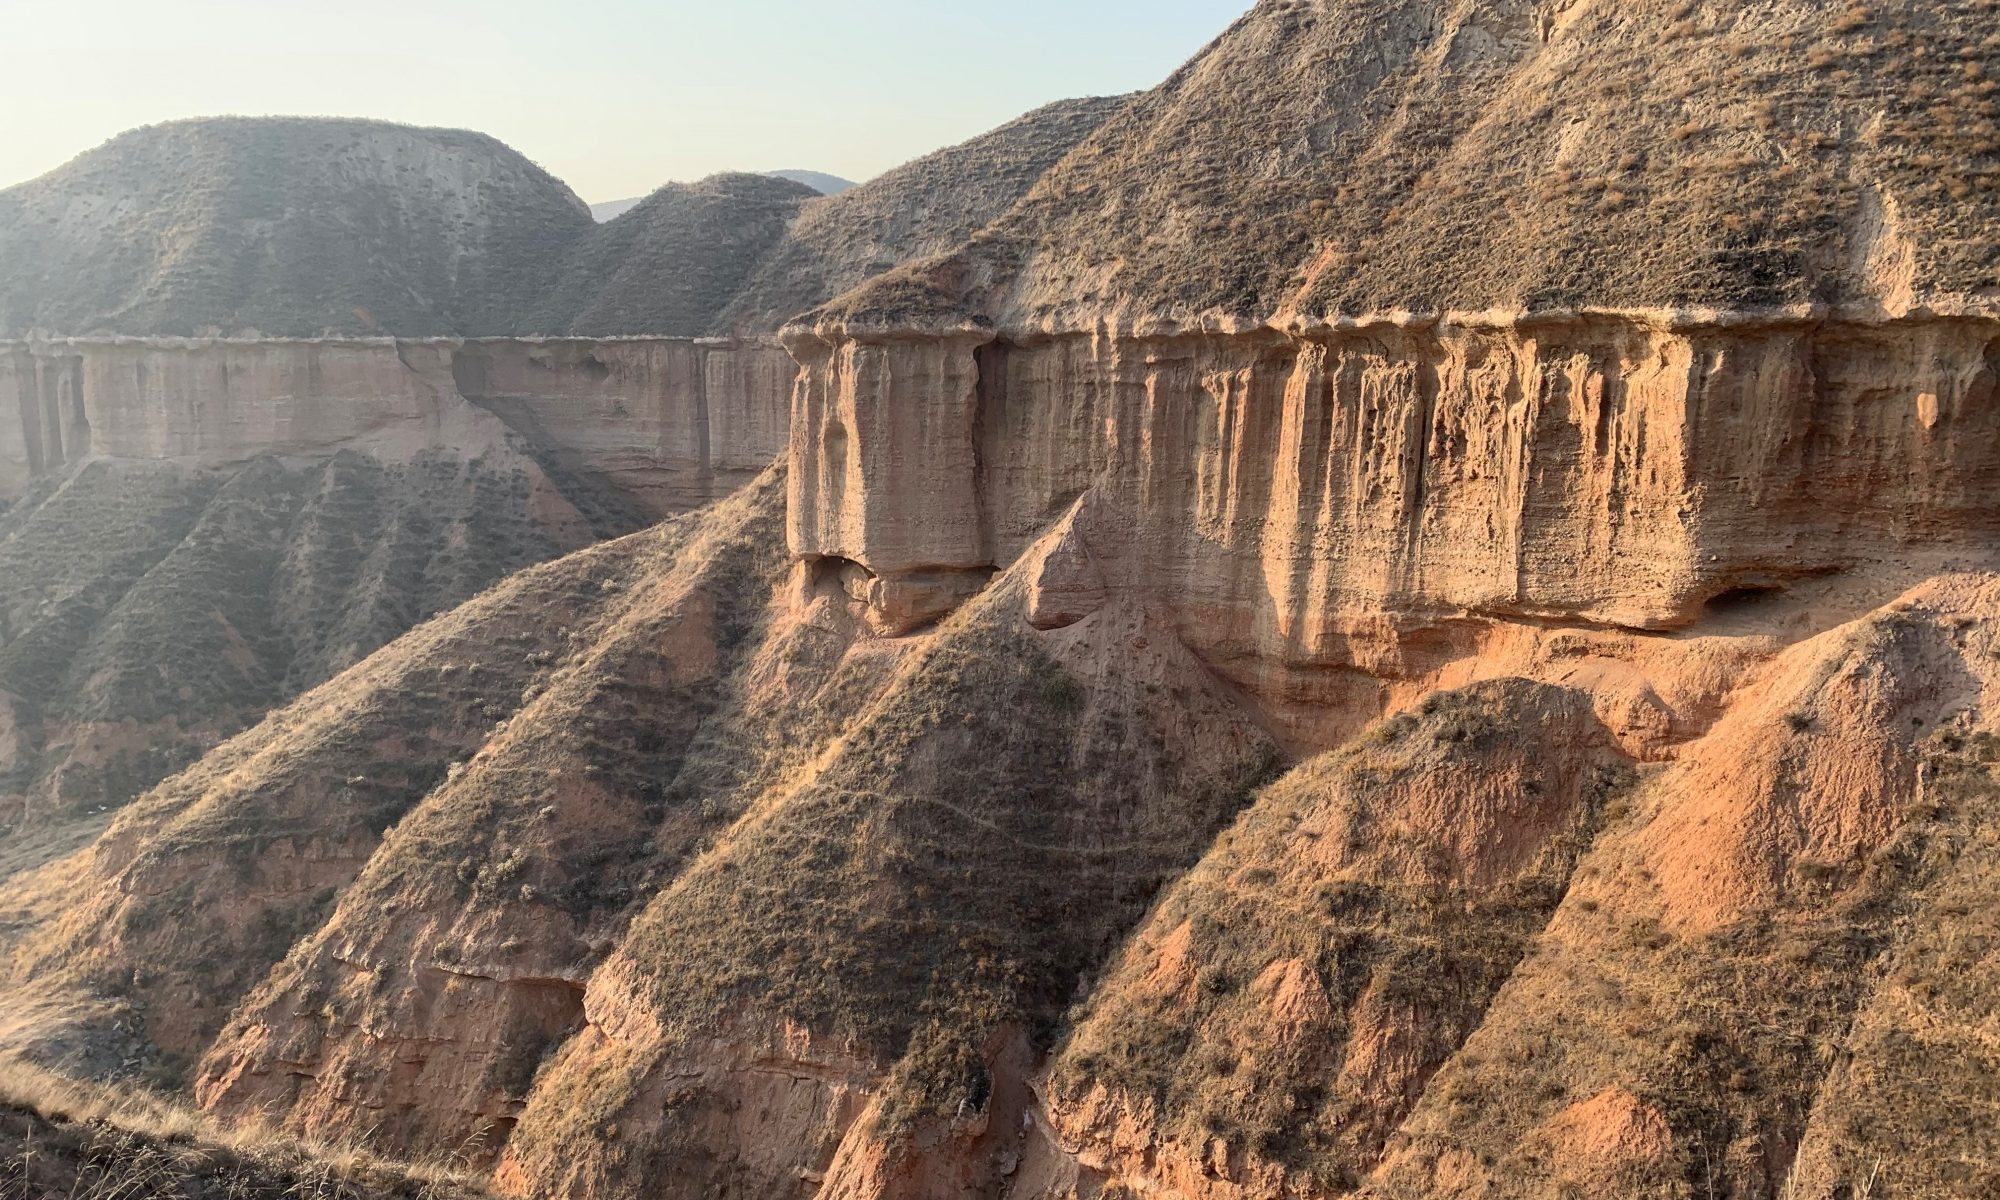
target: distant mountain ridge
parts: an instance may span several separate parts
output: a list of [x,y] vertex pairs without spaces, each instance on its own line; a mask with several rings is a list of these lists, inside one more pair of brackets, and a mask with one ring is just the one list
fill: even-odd
[[618,217],[591,230],[575,243],[559,281],[521,317],[523,332],[553,331],[598,336],[663,333],[693,335],[707,332],[765,254],[778,242],[801,207],[819,196],[809,185],[767,175],[727,172],[690,184],[667,184]]
[[[768,176],[803,184],[822,195],[836,195],[857,186],[855,182],[828,173],[806,170],[781,170],[762,173]],[[628,212],[646,200],[644,196],[591,204],[590,209],[593,216],[600,223],[608,222]]]
[[837,195],[858,186],[857,182],[832,174],[810,170],[786,169],[768,172],[772,176],[804,184],[827,196]]
[[789,318],[902,264],[947,251],[1008,212],[1064,156],[1127,105],[1129,96],[1072,99],[1044,106],[977,138],[924,156],[850,190],[806,205],[783,239],[764,260],[725,314],[723,324],[732,329],[773,329]]

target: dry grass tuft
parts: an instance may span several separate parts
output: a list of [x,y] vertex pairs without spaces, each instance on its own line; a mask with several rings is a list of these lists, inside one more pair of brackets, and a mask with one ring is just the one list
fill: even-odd
[[278,1135],[265,1128],[224,1128],[197,1112],[138,1087],[83,1084],[12,1060],[0,1060],[0,1200],[148,1200],[152,1198],[203,1200],[465,1200],[484,1195],[480,1178],[449,1163],[406,1164],[390,1162],[353,1147],[315,1143]]

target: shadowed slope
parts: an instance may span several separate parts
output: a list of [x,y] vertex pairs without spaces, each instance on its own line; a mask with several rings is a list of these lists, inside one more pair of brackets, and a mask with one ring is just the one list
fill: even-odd
[[0,517],[0,764],[0,826],[11,828],[122,803],[275,706],[352,664],[427,616],[455,607],[523,567],[585,543],[589,530],[525,458],[497,452],[466,462],[438,453],[397,464],[343,452],[316,466],[290,466],[268,458],[235,470],[194,473],[168,463],[96,461],[45,482]]
[[1027,1099],[1026,1080],[1080,979],[1237,806],[1274,757],[1272,746],[1183,651],[1136,610],[1110,611],[1056,633],[1038,633],[1023,621],[1024,574],[1010,575],[905,655],[892,680],[813,757],[753,800],[744,817],[654,900],[585,994],[586,1027],[539,1081],[500,1175],[508,1190],[531,1195],[615,1195],[642,1176],[669,1195],[766,1194],[798,1178],[827,1178],[828,1194],[901,1194],[904,1187],[976,1194],[997,1186]]
[[522,694],[522,707],[397,826],[331,915],[246,1000],[202,1063],[196,1094],[210,1108],[237,1115],[271,1112],[311,1134],[360,1135],[425,1151],[451,1146],[484,1156],[504,1139],[543,1055],[576,1029],[588,972],[621,935],[629,913],[696,853],[727,812],[701,782],[715,748],[703,739],[706,726],[729,723],[730,678],[742,670],[769,618],[766,603],[782,560],[776,532],[783,477],[774,471],[729,502],[630,540],[626,555],[598,563],[599,618],[576,630],[562,659],[539,670]]
[[45,989],[73,986],[134,1006],[152,1043],[167,1052],[169,1075],[204,1050],[243,993],[319,924],[392,827],[521,705],[530,682],[568,654],[572,632],[597,620],[612,596],[601,581],[642,547],[629,538],[520,575],[448,616],[434,620],[211,753],[140,800],[81,858],[11,881],[0,906],[38,914],[55,902],[61,915],[25,946],[19,968]]
[[1154,1171],[1189,1194],[1203,1194],[1211,1145],[1221,1144],[1230,1175],[1274,1194],[1289,1180],[1327,1192],[1350,1186],[1369,1169],[1438,1066],[1455,1053],[1559,902],[1612,797],[1632,776],[1581,692],[1507,679],[1431,696],[1416,710],[1382,722],[1348,749],[1310,760],[1273,785],[1206,859],[1173,887],[1084,1009],[1052,1069],[1051,1100],[1064,1141],[1119,1144],[1143,1126],[1155,1141]]

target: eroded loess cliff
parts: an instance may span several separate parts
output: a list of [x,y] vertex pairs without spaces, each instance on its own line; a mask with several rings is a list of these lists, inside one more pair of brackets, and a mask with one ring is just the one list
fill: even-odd
[[641,522],[685,512],[729,495],[764,471],[788,444],[790,393],[797,366],[781,348],[771,343],[655,338],[488,340],[467,342],[451,354],[452,386],[471,404],[499,416],[562,485],[608,511],[621,532]]
[[547,457],[561,470],[556,484],[603,493],[586,499],[623,504],[627,523],[685,510],[724,496],[761,471],[784,446],[792,363],[773,345],[652,338],[599,340],[250,340],[134,338],[9,344],[0,358],[0,469],[10,500],[30,482],[92,457],[229,468],[260,458],[321,459],[344,449],[390,463],[446,451],[470,458],[505,448]]
[[803,368],[794,419],[789,537],[795,554],[857,564],[877,616],[889,628],[925,622],[948,610],[1074,505],[1074,539],[1036,581],[1036,623],[1058,626],[1121,594],[1145,594],[1203,660],[1251,692],[1299,745],[1321,745],[1357,712],[1372,712],[1382,683],[1421,678],[1471,651],[1493,622],[1547,622],[1644,630],[1686,629],[1720,606],[1831,574],[1894,581],[1917,558],[1984,558],[1995,526],[2000,329],[1987,322],[1673,324],[1663,319],[1611,316],[1478,326],[1419,323],[1316,332],[1150,336],[1110,332],[1026,341],[791,335]]

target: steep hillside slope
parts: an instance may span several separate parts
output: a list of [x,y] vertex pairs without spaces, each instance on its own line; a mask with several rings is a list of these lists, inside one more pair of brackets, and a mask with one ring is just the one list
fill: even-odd
[[[513,577],[471,604],[407,634],[393,646],[230,741],[129,808],[72,869],[109,884],[81,903],[67,903],[59,925],[32,948],[40,972],[83,980],[94,993],[137,999],[150,1041],[187,1065],[221,1026],[237,999],[325,917],[341,890],[362,870],[389,830],[535,696],[552,665],[567,662],[577,639],[620,600],[615,577],[648,548],[672,551],[682,543],[670,529],[663,535],[636,535]],[[17,881],[9,896],[31,898],[38,894],[33,878]],[[137,978],[120,965],[129,958],[151,964]],[[192,912],[211,917],[198,925],[182,919]]]
[[593,335],[656,334],[691,337],[707,334],[756,266],[780,239],[801,205],[819,195],[811,186],[771,176],[730,172],[690,184],[667,184],[626,212],[595,229],[573,249],[552,289],[527,310],[522,328],[536,332]]
[[1140,318],[1315,321],[1375,314],[1654,307],[1743,309],[1831,302],[1891,313],[1990,302],[2000,282],[2000,56],[1991,1],[1799,0],[1750,7],[1675,0],[1617,4],[1591,0],[1264,0],[1184,70],[1122,111],[951,265],[901,279],[834,311],[881,322],[983,315],[1009,326],[1085,328],[1110,311]]
[[721,324],[728,330],[766,331],[894,267],[953,249],[973,233],[1008,211],[1053,165],[1115,113],[1130,97],[1069,100],[1041,108],[971,141],[939,151],[805,207],[788,232],[729,306]]
[[[900,1156],[909,1135],[942,1136],[955,1112],[1003,1083],[1018,1111],[1027,1064],[1051,1042],[1065,999],[1161,884],[1190,862],[1275,758],[1269,738],[1137,610],[1049,637],[1023,623],[1024,575],[999,584],[990,601],[927,638],[884,640],[869,632],[836,576],[783,567],[780,475],[722,506],[522,575],[453,616],[422,628],[167,783],[125,814],[86,856],[13,882],[0,907],[26,934],[18,966],[41,995],[68,988],[102,1014],[96,1033],[32,1032],[51,1047],[137,1034],[170,1079],[200,1054],[195,1091],[216,1112],[277,1114],[300,1132],[369,1135],[385,1146],[500,1148],[518,1119],[534,1130],[510,1171],[523,1178],[555,1172],[617,1191],[660,1155],[697,1155],[681,1170],[691,1189],[819,1169],[847,1136],[862,1161]],[[852,1108],[805,1142],[742,1126],[714,1145],[696,1136],[758,1081],[788,1022],[841,1051],[817,1105]],[[627,1148],[605,1158],[545,1151],[592,1111],[625,1109],[691,1054],[723,1072],[664,1126],[641,1105]],[[868,1118],[852,1099],[893,1080]],[[639,1013],[680,1014],[651,1033]],[[567,1045],[545,1082],[536,1063]],[[734,1146],[762,1165],[726,1167]],[[714,1036],[741,1047],[714,1060]]]
[[[774,473],[724,505],[532,571],[398,642],[152,793],[85,856],[17,879],[0,894],[0,918],[18,940],[14,997],[70,997],[10,1031],[16,1045],[125,1047],[231,1121],[268,1114],[300,1134],[365,1137],[393,1155],[457,1150],[497,1165],[499,1186],[524,1197],[815,1193],[828,1196],[1436,1196],[1592,1194],[1777,1196],[1788,1174],[1827,1200],[1876,1170],[1971,1197],[2000,1166],[1981,1116],[1940,1126],[1914,1097],[1939,1070],[1971,1114],[1992,1114],[1974,990],[1993,909],[1985,855],[2000,796],[1992,777],[2000,574],[1944,572],[1884,604],[1838,581],[1713,609],[1682,636],[1494,623],[1466,653],[1417,680],[1386,679],[1349,721],[1425,697],[1258,793],[1277,755],[1245,695],[1216,680],[1136,594],[1085,608],[1061,572],[1084,550],[1073,513],[944,623],[899,637],[875,633],[856,567],[786,561],[778,539],[784,480]],[[1902,1016],[1925,1008],[1920,1042]]]
[[[1993,575],[1941,577],[1885,608],[1791,647],[1746,678],[1722,719],[1634,789],[1590,767],[1591,718],[1570,702],[1491,687],[1439,696],[1275,786],[1220,848],[1163,903],[1086,1009],[1053,1072],[1049,1123],[1028,1167],[1040,1195],[1087,1195],[1122,1178],[1185,1197],[1359,1193],[1387,1198],[1562,1195],[1699,1196],[1981,1195],[2000,1171],[1988,1059],[1971,1044],[1979,1003],[1940,994],[1939,947],[1992,921],[1992,900],[1966,902],[1966,879],[1987,871],[1986,834],[2000,807],[1993,767]],[[1949,1118],[1909,1096],[1911,1087],[1944,1087],[1961,1105]],[[1937,1018],[1890,1024],[1914,993]],[[1959,960],[1985,969],[1976,939]],[[1892,1151],[1875,1120],[1904,1136]]]
[[1436,1069],[1453,1055],[1547,922],[1607,812],[1632,775],[1584,692],[1506,679],[1435,695],[1341,751],[1311,760],[1273,786],[1203,863],[1174,886],[1089,1003],[1057,1064],[1050,1093],[1061,1132],[1080,1141],[1110,1143],[1126,1128],[1149,1124],[1156,1152],[1149,1165],[1166,1186],[1202,1193],[1213,1142],[1225,1144],[1234,1172],[1274,1193],[1282,1189],[1281,1164],[1324,1190],[1345,1190],[1365,1175]]
[[230,472],[188,472],[171,465],[110,461],[88,464],[32,492],[0,516],[0,658],[1,798],[0,827],[29,826],[84,809],[120,803],[295,694],[349,666],[429,614],[451,610],[520,568],[585,544],[591,531],[525,458],[500,452],[469,461],[433,454],[398,465],[347,452],[315,467],[287,467],[270,458]]
[[919,1194],[988,1194],[1004,1184],[1004,1160],[1029,1101],[1028,1078],[1056,1032],[1067,1000],[1159,887],[1186,865],[1274,761],[1271,742],[1177,646],[1132,609],[1047,637],[1022,620],[1025,572],[1010,577],[913,648],[832,743],[751,802],[713,850],[656,895],[582,996],[586,1026],[539,1079],[499,1173],[507,1189],[533,1195],[621,1195],[639,1178],[657,1179],[672,1195],[767,1194],[824,1176],[829,1194],[897,1194],[897,1178],[914,1173]]
[[708,502],[767,469],[787,437],[792,362],[780,349],[674,340],[282,341],[76,339],[0,347],[0,425],[23,433],[0,456],[0,578],[0,871],[53,819],[123,802],[226,737],[425,619],[461,603],[520,568]]
[[70,335],[99,332],[182,335],[212,332],[297,336],[388,331],[408,336],[511,333],[576,240],[594,228],[588,210],[566,186],[485,134],[352,120],[218,117],[136,129],[36,180],[0,192],[0,337],[38,330]]

